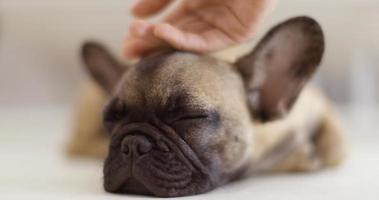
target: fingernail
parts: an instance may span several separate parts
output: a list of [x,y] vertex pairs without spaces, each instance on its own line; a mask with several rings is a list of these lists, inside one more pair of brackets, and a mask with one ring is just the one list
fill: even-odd
[[134,22],[131,26],[131,30],[129,31],[133,32],[131,33],[137,36],[142,37],[147,34],[147,33],[152,26],[152,25],[146,22],[142,21],[138,21]]

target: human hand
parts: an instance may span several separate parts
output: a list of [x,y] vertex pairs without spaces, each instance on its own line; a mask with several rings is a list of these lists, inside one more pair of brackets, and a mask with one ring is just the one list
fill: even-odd
[[[183,0],[160,22],[153,24],[140,19],[132,23],[126,38],[124,54],[129,58],[137,58],[162,48],[171,46],[177,49],[201,53],[205,53],[220,50],[241,42],[251,39],[254,35],[261,22],[270,10],[276,0]],[[132,10],[133,14],[137,17],[144,18],[153,16],[166,8],[174,0],[139,0]]]

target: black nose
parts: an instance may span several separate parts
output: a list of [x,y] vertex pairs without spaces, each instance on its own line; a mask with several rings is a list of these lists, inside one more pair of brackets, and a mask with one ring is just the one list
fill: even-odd
[[129,135],[124,138],[122,142],[122,146],[121,149],[123,154],[126,155],[132,155],[135,157],[140,156],[147,153],[152,149],[152,145],[148,139],[144,136],[140,135]]

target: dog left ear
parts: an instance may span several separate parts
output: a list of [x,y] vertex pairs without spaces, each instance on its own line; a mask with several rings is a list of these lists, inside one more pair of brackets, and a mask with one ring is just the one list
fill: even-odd
[[324,39],[322,30],[318,23],[313,19],[306,17],[296,17],[282,23],[271,29],[252,52],[238,60],[235,65],[240,72],[244,80],[247,92],[250,109],[254,116],[262,121],[272,120],[283,116],[288,113],[298,96],[303,87],[313,75],[321,61],[324,49]]
[[86,68],[92,77],[107,93],[111,93],[121,77],[128,67],[120,62],[115,58],[112,55],[107,49],[107,48],[100,44],[95,42],[87,42],[82,45],[81,54],[84,63]]

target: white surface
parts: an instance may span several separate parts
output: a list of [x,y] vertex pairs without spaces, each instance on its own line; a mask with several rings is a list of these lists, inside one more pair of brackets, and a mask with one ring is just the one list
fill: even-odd
[[[63,146],[67,137],[69,113],[68,109],[52,107],[24,109],[0,109],[0,199],[50,199],[124,199],[147,198],[142,196],[120,195],[106,194],[102,188],[102,162],[95,160],[71,160],[66,158],[63,153]],[[366,115],[372,122],[377,121],[377,113],[356,115],[359,109],[354,115],[346,112],[344,116],[348,126],[348,134],[352,135],[352,146],[350,156],[346,163],[341,168],[310,174],[287,174],[257,177],[232,183],[206,194],[183,198],[184,199],[262,199],[266,200],[275,199],[302,199],[349,199],[354,200],[362,198],[366,200],[370,199],[377,200],[379,195],[379,151],[378,140],[375,134],[377,125],[362,117]],[[372,126],[362,124],[356,122],[369,122]],[[346,119],[354,119],[352,116],[361,116],[351,121]],[[361,140],[356,138],[370,138]],[[361,128],[358,124],[365,128]]]

